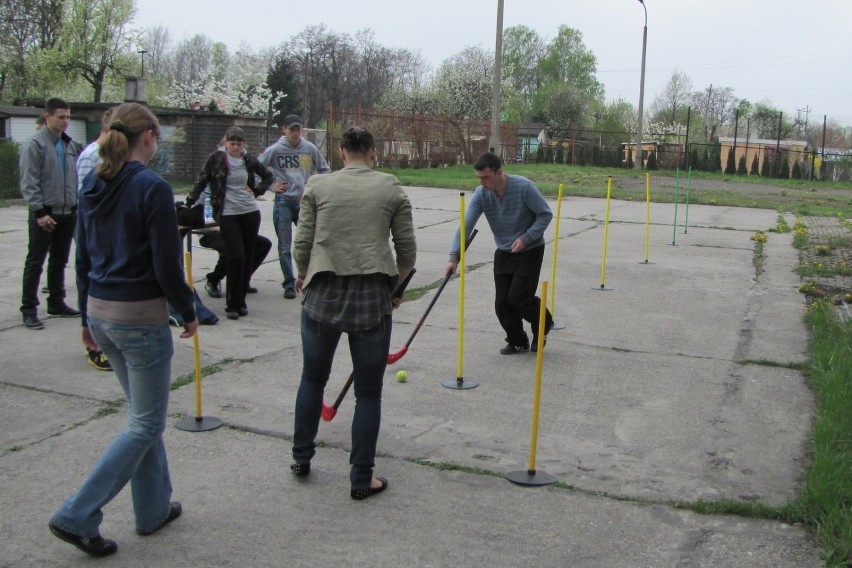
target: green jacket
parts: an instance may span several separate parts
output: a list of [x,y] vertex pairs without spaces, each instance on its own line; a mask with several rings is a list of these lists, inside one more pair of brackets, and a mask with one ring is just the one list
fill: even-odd
[[[295,231],[293,257],[299,275],[304,277],[304,286],[308,286],[313,275],[328,271],[340,276],[382,273],[392,276],[399,274],[397,267],[412,268],[416,259],[416,245],[411,203],[396,177],[376,171],[365,165],[352,164],[337,172],[310,177],[301,201],[299,221]],[[395,258],[388,240],[392,235]]]

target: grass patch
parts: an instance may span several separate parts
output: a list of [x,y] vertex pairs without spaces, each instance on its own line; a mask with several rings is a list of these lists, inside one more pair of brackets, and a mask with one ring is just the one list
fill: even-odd
[[760,230],[763,238],[755,238],[754,234],[751,239],[755,241],[755,245],[753,259],[753,265],[755,272],[755,277],[758,278],[766,270],[764,269],[766,258],[764,247],[766,240],[766,234]]
[[779,368],[785,368],[794,370],[805,371],[809,368],[810,362],[806,361],[800,362],[782,362],[764,359],[748,359],[743,361],[744,364],[749,364]]
[[824,558],[827,566],[840,567],[852,564],[852,323],[840,321],[835,311],[827,300],[818,300],[808,306],[806,322],[811,332],[812,364],[807,372],[817,400],[817,411],[813,427],[811,447],[812,457],[805,481],[804,491],[797,503],[803,517],[808,523],[816,528],[817,535],[824,549]]
[[816,260],[810,262],[804,261],[796,268],[795,272],[801,276],[810,277],[814,276],[825,277],[845,276],[852,275],[852,267],[845,261],[838,261],[830,263]]
[[119,399],[107,403],[97,411],[97,417],[104,417],[118,413],[125,403],[125,399]]
[[[769,208],[804,215],[852,217],[852,203],[848,184],[799,180],[766,179],[755,176],[731,176],[702,172],[692,172],[691,180],[701,180],[703,186],[711,186],[700,190],[688,188],[686,172],[682,172],[676,180],[676,172],[660,170],[652,173],[652,202],[674,202],[677,193],[680,202],[684,202],[689,189],[689,203],[725,206]],[[607,177],[614,177],[612,198],[624,200],[645,200],[644,172],[624,169],[548,164],[506,164],[506,173],[521,175],[534,181],[543,194],[556,197],[560,183],[565,185],[563,196],[606,197]],[[382,168],[379,170],[396,175],[404,186],[435,187],[472,191],[477,184],[472,165],[420,169]],[[743,190],[740,185],[748,185],[749,189]]]
[[[251,362],[251,359],[243,359],[225,358],[225,359],[202,368],[201,373],[202,378],[218,373],[224,370],[233,363],[244,363]],[[195,371],[177,377],[170,386],[170,390],[176,390],[195,381]]]

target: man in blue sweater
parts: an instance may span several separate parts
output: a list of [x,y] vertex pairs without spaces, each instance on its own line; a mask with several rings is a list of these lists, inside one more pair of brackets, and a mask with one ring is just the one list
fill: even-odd
[[[465,214],[466,241],[481,215],[485,215],[495,239],[494,274],[496,291],[495,306],[496,315],[506,334],[507,345],[499,352],[508,355],[530,350],[530,342],[523,325],[524,319],[531,324],[533,352],[537,349],[537,335],[539,327],[540,301],[536,294],[545,248],[544,234],[553,216],[549,205],[532,182],[524,177],[505,174],[502,170],[502,161],[496,154],[488,152],[481,155],[473,165],[479,182]],[[460,235],[457,229],[451,247],[446,273],[453,274],[457,268],[460,256]],[[545,336],[553,326],[552,315],[546,309]]]

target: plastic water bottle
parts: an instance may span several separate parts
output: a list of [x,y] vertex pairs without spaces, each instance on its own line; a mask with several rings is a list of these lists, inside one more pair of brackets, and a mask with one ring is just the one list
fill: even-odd
[[205,194],[204,203],[204,223],[209,224],[214,222],[213,213],[210,196],[209,194]]

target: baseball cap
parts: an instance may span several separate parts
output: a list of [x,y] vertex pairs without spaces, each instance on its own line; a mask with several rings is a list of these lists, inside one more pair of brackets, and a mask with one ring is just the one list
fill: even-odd
[[291,114],[284,117],[283,126],[287,128],[297,125],[302,126],[302,122],[299,116],[294,114]]

